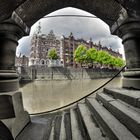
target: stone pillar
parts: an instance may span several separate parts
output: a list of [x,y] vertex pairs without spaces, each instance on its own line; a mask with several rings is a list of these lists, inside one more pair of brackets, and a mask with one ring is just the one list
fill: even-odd
[[122,87],[138,89],[140,89],[140,16],[136,14],[140,12],[133,11],[131,8],[131,11],[123,11],[120,16],[120,17],[117,22],[113,25],[111,29],[112,33],[118,35],[121,39],[122,37],[122,42],[124,46],[125,55],[126,59],[126,69],[123,75]]
[[19,134],[21,130],[25,127],[30,120],[28,113],[24,110],[23,105],[22,99],[21,92],[18,91],[19,87],[18,75],[16,74],[15,69],[15,58],[16,48],[18,44],[18,40],[24,35],[28,33],[27,27],[25,25],[22,21],[16,14],[17,13],[13,13],[11,17],[8,19],[0,23],[0,104],[1,102],[0,109],[0,118],[3,123],[8,127],[12,134],[14,138]]
[[18,39],[16,35],[16,31],[18,36],[18,31],[20,32],[21,30],[18,26],[10,23],[2,22],[4,23],[0,23],[0,92],[6,92],[18,90],[18,75],[16,74],[14,66],[15,62],[15,56],[16,48],[18,44],[18,42],[17,44]]

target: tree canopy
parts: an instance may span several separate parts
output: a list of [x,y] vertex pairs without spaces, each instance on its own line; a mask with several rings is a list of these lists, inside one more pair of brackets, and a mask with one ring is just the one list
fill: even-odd
[[94,62],[98,63],[102,65],[111,66],[109,67],[114,67],[118,68],[124,66],[125,64],[124,60],[123,59],[119,57],[115,57],[107,52],[107,51],[102,50],[98,51],[94,48],[87,49],[85,45],[82,44],[78,46],[74,53],[75,61],[82,64],[83,63],[88,63],[93,64]]
[[54,60],[58,59],[58,57],[57,52],[55,48],[51,48],[48,52],[48,55],[49,59],[53,59]]
[[92,63],[97,61],[97,56],[98,54],[96,49],[95,48],[91,48],[87,50],[86,53],[87,57],[86,55],[87,61],[87,63]]
[[86,54],[87,48],[82,44],[78,46],[74,53],[75,61],[81,63],[82,64],[83,62],[84,64],[87,58],[86,57],[87,55]]

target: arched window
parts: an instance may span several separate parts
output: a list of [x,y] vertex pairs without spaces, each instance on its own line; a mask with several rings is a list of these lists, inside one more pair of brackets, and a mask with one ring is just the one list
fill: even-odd
[[44,60],[42,60],[42,64],[44,65]]

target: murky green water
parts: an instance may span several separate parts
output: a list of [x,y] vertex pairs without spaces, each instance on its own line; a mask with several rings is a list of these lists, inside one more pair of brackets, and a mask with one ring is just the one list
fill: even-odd
[[[85,80],[75,80],[57,81],[37,81],[24,85],[21,89],[20,87],[20,91],[22,91],[24,107],[29,113],[37,113],[46,111],[54,109],[58,107],[60,107],[72,102],[88,94],[96,89],[109,80],[110,79],[99,79],[93,80],[87,79]],[[117,78],[107,85],[108,87],[111,86],[111,87],[116,86],[120,87],[121,85],[121,78]]]

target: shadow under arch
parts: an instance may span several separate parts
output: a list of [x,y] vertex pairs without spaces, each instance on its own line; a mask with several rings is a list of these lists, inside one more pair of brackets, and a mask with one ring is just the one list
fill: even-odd
[[16,9],[16,12],[22,19],[26,24],[29,28],[30,27],[37,21],[44,16],[54,11],[64,8],[68,7],[72,7],[80,9],[88,12],[95,15],[101,19],[105,22],[110,26],[118,19],[121,9],[122,11],[122,6],[114,0],[107,0],[109,1],[104,0],[100,0],[96,1],[88,0],[78,1],[80,0],[74,1],[65,0],[57,1],[53,0],[49,1],[42,0],[38,1],[34,1],[30,2],[31,1],[26,1],[20,6]]

